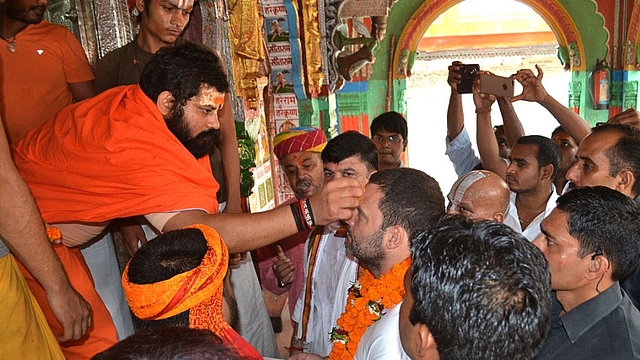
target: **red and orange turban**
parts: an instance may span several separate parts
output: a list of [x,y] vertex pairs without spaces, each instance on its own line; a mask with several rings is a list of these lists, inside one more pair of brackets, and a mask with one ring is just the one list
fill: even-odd
[[279,160],[290,153],[305,151],[321,153],[327,143],[327,138],[322,130],[314,127],[296,127],[294,128],[290,128],[276,135],[274,139],[274,153]]
[[207,242],[207,251],[198,267],[163,281],[150,284],[137,284],[130,282],[128,274],[129,264],[125,268],[123,275],[122,282],[126,298],[133,313],[142,320],[158,320],[168,318],[189,310],[189,328],[196,328],[209,329],[222,339],[226,346],[234,348],[243,359],[262,359],[261,355],[234,331],[225,321],[222,315],[223,290],[224,280],[227,270],[229,257],[227,248],[217,231],[205,225],[192,225],[185,228],[196,228],[202,232]]

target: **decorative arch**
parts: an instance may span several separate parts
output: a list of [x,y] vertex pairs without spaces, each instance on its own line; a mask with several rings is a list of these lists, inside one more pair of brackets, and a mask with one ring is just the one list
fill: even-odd
[[[558,41],[559,45],[565,49],[572,43],[579,50],[576,55],[580,56],[577,65],[571,67],[571,71],[582,71],[586,69],[586,60],[585,56],[584,45],[576,24],[567,11],[557,0],[515,0],[527,5],[542,17],[549,25]],[[438,16],[463,0],[427,0],[413,14],[399,37],[393,61],[393,69],[397,69],[403,55],[407,51],[414,52],[417,48],[422,35]],[[394,78],[401,78],[406,76],[394,74]],[[637,4],[634,10],[634,14],[638,7]]]

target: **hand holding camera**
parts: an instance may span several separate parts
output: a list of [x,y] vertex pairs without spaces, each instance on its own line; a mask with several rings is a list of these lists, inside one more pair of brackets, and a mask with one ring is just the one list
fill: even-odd
[[541,82],[544,74],[543,70],[537,65],[535,65],[538,73],[536,76],[531,70],[527,69],[518,70],[512,77],[516,79],[523,87],[523,91],[520,95],[516,96],[511,99],[512,102],[520,100],[542,102],[546,99],[548,95]]
[[447,81],[451,88],[453,92],[458,93],[457,88],[461,78],[460,72],[459,71],[461,66],[463,66],[463,63],[459,61],[454,61],[448,68],[449,73]]

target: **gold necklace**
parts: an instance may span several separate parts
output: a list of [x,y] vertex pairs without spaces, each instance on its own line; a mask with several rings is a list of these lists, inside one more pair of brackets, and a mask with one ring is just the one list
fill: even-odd
[[12,53],[14,53],[16,50],[16,36],[17,34],[13,36],[11,40],[0,34],[0,38],[7,42],[6,49]]

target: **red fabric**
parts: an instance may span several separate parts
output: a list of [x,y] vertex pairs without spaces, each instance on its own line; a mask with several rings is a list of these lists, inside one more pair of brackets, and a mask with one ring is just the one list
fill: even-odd
[[196,160],[167,128],[162,115],[155,104],[142,92],[138,85],[115,87],[95,97],[65,108],[48,121],[29,132],[26,137],[14,146],[14,159],[17,167],[33,193],[45,221],[51,223],[75,221],[80,222],[103,222],[117,218],[188,209],[199,209],[212,213],[217,212],[216,192],[219,188],[212,175],[208,157]]

